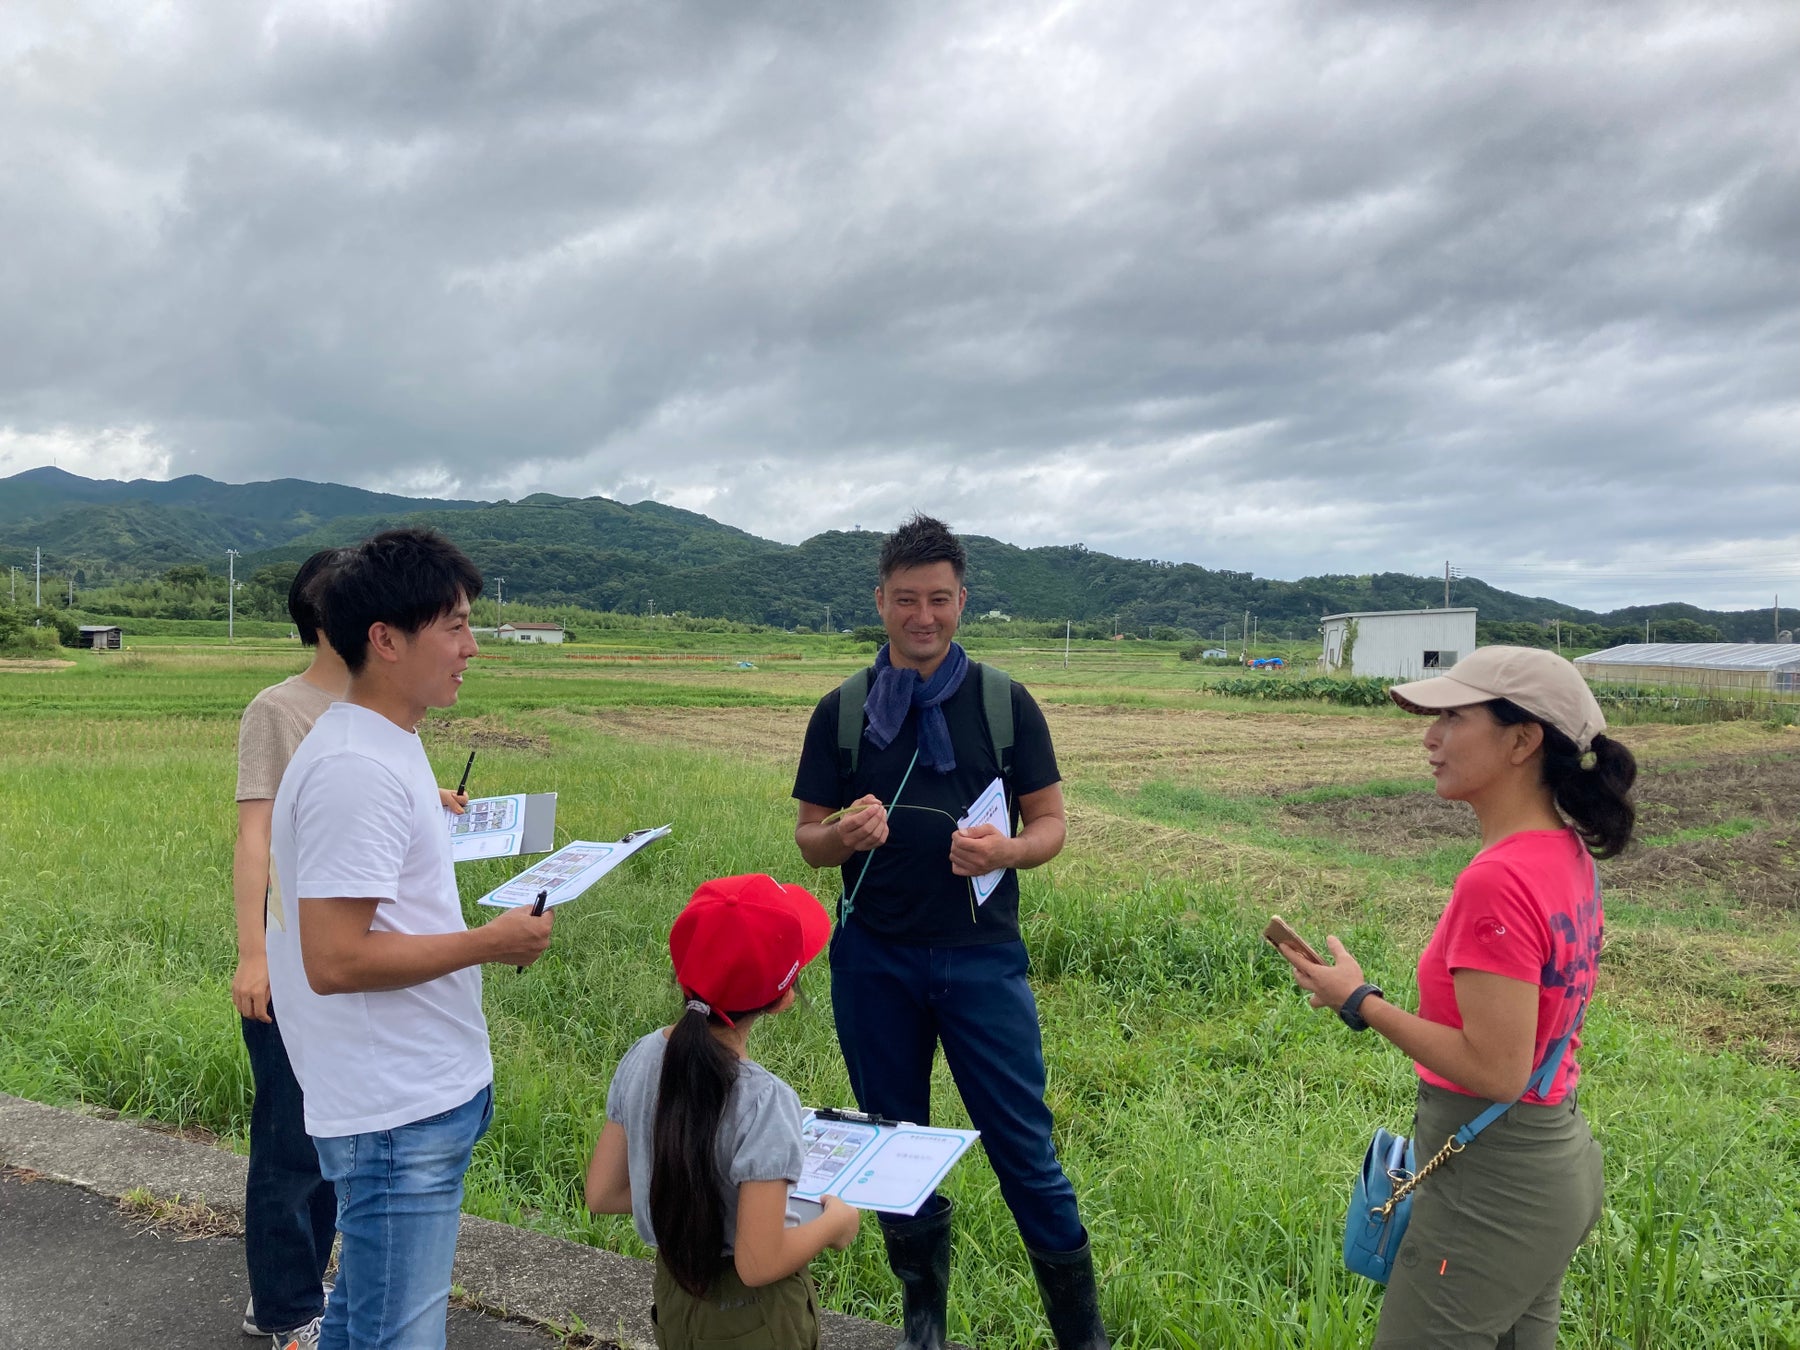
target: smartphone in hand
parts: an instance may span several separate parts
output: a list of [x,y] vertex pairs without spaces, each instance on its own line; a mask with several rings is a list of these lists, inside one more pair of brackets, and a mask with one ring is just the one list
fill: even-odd
[[1296,948],[1312,963],[1321,965],[1326,964],[1324,958],[1279,915],[1273,915],[1263,931],[1263,937],[1275,946],[1290,946]]

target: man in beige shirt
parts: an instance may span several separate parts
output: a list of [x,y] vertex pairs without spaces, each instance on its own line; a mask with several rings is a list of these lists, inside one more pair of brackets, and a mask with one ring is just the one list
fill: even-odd
[[[279,1033],[271,1000],[265,939],[273,802],[287,765],[317,719],[348,691],[350,672],[324,634],[317,594],[339,551],[326,549],[304,561],[289,591],[289,610],[302,644],[314,652],[306,670],[260,692],[247,707],[240,725],[237,791],[238,824],[233,870],[238,962],[231,987],[251,1065],[254,1088],[246,1201],[245,1238],[251,1293],[242,1328],[246,1335],[273,1336],[275,1346],[313,1350],[326,1291],[323,1279],[336,1231],[336,1188],[322,1177],[315,1147],[304,1126],[302,1094]],[[439,789],[445,805],[460,814],[468,797]]]

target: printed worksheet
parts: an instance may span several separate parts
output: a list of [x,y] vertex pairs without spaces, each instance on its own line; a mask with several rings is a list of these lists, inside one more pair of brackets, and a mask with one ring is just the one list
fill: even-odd
[[463,814],[458,815],[444,808],[451,836],[453,861],[458,863],[484,858],[514,856],[522,853],[526,799],[524,794],[470,800]]
[[574,841],[481,898],[478,903],[494,907],[509,908],[533,904],[540,891],[547,893],[546,907],[552,907],[577,898],[625,859],[649,843],[670,833],[672,826],[634,831],[617,842]]
[[953,1166],[980,1136],[978,1131],[838,1120],[808,1112],[803,1124],[804,1156],[801,1181],[791,1190],[794,1197],[814,1202],[831,1193],[854,1207],[896,1213],[915,1214]]
[[[981,793],[965,815],[957,823],[959,829],[966,829],[985,824],[992,824],[1004,835],[1011,837],[1010,818],[1002,780],[997,776]],[[983,905],[991,896],[1004,876],[1004,869],[998,869],[971,879],[976,902]]]

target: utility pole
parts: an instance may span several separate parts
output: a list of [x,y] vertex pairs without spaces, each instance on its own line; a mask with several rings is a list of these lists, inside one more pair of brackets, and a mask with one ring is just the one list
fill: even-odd
[[1645,643],[1649,644],[1651,640],[1651,627],[1650,620],[1647,615],[1645,622]]
[[1250,615],[1246,608],[1241,635],[1241,645],[1240,662],[1247,660],[1248,647],[1249,643]]
[[1066,620],[1065,627],[1065,652],[1064,669],[1067,670],[1069,666],[1069,653],[1070,641],[1072,633],[1072,620]]
[[825,620],[824,630],[827,635],[832,631],[831,627],[830,608],[829,603],[824,606],[825,616]]
[[1445,566],[1444,583],[1444,607],[1447,611],[1450,606],[1450,589],[1451,567],[1450,561],[1446,560]]
[[1556,639],[1556,646],[1558,655],[1562,655],[1562,646],[1560,632],[1560,617],[1555,619]]
[[35,580],[34,603],[36,607],[41,608],[42,604],[41,597],[41,548],[35,550],[35,565],[36,569]]
[[228,560],[228,643],[234,641],[235,570],[235,558],[241,554],[236,549],[226,549]]
[[503,604],[503,589],[507,578],[503,577],[496,577],[496,630],[502,622],[501,615]]
[[11,592],[8,603],[16,605],[16,580],[17,566],[9,566],[11,588]]
[[1774,609],[1773,613],[1774,621],[1774,627],[1773,640],[1779,644],[1780,639],[1780,621],[1779,616],[1780,610],[1778,593],[1774,598]]

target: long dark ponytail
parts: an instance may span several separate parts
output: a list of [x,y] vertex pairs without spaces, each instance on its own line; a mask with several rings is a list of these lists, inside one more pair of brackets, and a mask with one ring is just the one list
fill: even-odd
[[682,1288],[702,1298],[723,1265],[724,1209],[716,1153],[716,1136],[729,1093],[738,1073],[738,1057],[709,1032],[709,1016],[690,1006],[675,1023],[664,1051],[654,1120],[650,1204],[651,1218],[660,1256]]
[[649,1197],[652,1228],[660,1257],[683,1290],[702,1298],[725,1264],[723,1181],[717,1163],[717,1135],[729,1095],[739,1073],[738,1055],[711,1033],[710,1025],[730,1023],[741,1028],[776,1004],[746,1012],[704,1013],[690,1004],[672,1028],[663,1056],[652,1136],[652,1166]]
[[1604,735],[1595,735],[1591,747],[1596,762],[1584,767],[1582,753],[1567,735],[1508,700],[1498,698],[1487,705],[1498,723],[1509,726],[1535,721],[1543,728],[1542,781],[1552,793],[1557,806],[1596,858],[1606,859],[1618,855],[1630,841],[1635,823],[1635,808],[1628,795],[1638,774],[1634,756],[1624,745]]

